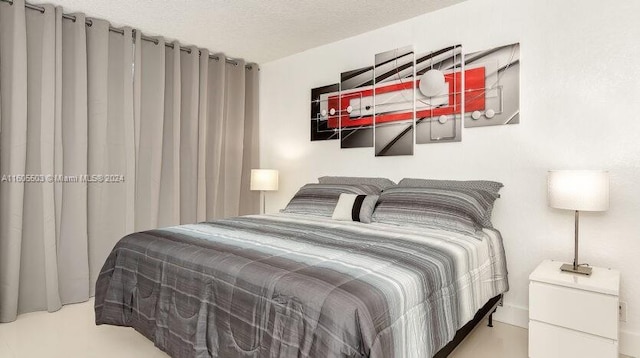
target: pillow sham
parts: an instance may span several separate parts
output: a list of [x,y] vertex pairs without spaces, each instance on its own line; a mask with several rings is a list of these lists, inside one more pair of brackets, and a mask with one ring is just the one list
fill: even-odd
[[341,194],[345,193],[349,194],[364,195],[378,195],[381,190],[376,186],[364,184],[320,184],[313,183],[307,184],[300,188],[282,212],[287,213],[291,213],[313,215],[331,217]]
[[342,221],[356,221],[366,223],[370,223],[375,206],[379,197],[378,195],[359,195],[342,193],[344,194],[340,194],[338,202],[333,212],[332,219]]
[[390,179],[384,178],[360,177],[334,176],[324,176],[319,178],[318,179],[319,183],[324,184],[360,184],[373,185],[377,187],[381,190],[383,190],[389,187],[396,186],[395,182],[391,181]]
[[493,181],[481,180],[460,181],[454,180],[419,179],[409,178],[404,178],[396,185],[404,187],[424,187],[446,189],[459,189],[480,190],[484,190],[493,193],[498,194],[499,190],[504,186],[502,183]]
[[406,224],[414,226],[425,226],[430,227],[437,226],[472,234],[484,227],[492,228],[491,219],[491,213],[496,197],[484,190],[430,188],[422,187],[403,187],[397,186],[386,190],[381,194],[373,215],[372,221],[400,225]]

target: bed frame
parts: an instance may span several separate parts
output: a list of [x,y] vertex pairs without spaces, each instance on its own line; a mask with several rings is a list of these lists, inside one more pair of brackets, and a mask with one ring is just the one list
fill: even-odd
[[492,298],[475,314],[474,318],[458,330],[452,341],[451,341],[435,354],[434,358],[446,358],[464,339],[476,326],[480,322],[486,317],[488,316],[488,326],[493,328],[493,314],[496,310],[498,306],[502,306],[503,295],[501,294]]

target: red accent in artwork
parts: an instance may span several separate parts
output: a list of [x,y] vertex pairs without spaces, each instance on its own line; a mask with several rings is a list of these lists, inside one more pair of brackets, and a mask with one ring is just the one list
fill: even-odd
[[[373,89],[369,88],[365,90],[349,93],[341,97],[338,95],[328,97],[328,108],[340,109],[337,114],[328,116],[328,128],[338,128],[340,125],[340,118],[342,118],[342,127],[349,127],[370,126],[374,123],[372,116],[363,117],[356,119],[351,119],[345,109],[349,106],[349,101],[354,97],[369,97],[373,96]],[[465,101],[465,112],[471,112],[477,110],[483,110],[485,106],[485,67],[480,67],[465,71],[466,96]],[[460,92],[461,80],[460,71],[455,73],[445,74],[445,80],[449,86],[449,106],[436,108],[431,110],[420,110],[416,112],[416,118],[429,118],[444,115],[448,115],[461,112],[460,95],[455,94]],[[384,114],[376,117],[376,123],[385,123],[409,120],[413,119],[412,112],[402,112],[398,113]],[[381,94],[410,89],[412,81],[404,83],[400,83],[382,87],[376,89],[376,93]],[[419,80],[415,81],[416,89],[419,85]]]
[[465,112],[468,113],[477,110],[484,110],[486,97],[485,68],[483,67],[467,70],[465,72]]

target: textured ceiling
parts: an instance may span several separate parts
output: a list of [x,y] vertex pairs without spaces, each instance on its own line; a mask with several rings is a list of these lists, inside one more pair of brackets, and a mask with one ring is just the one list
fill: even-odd
[[128,25],[141,30],[147,35],[162,35],[169,39],[177,39],[184,44],[192,44],[218,52],[224,52],[227,56],[243,58],[250,62],[264,63],[315,47],[359,34],[451,5],[465,0],[134,0],[30,0],[31,4],[47,2],[63,6],[66,12],[79,11],[91,16],[107,19],[115,25]]

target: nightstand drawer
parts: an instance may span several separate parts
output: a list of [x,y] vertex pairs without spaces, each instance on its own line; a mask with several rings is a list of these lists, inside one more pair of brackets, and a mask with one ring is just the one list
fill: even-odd
[[570,288],[532,281],[529,288],[530,319],[548,323],[616,340],[618,339],[618,297]]
[[586,358],[590,357],[597,358],[618,358],[618,348],[617,341],[543,323],[535,321],[530,321],[529,326],[529,358],[555,358],[578,357]]

